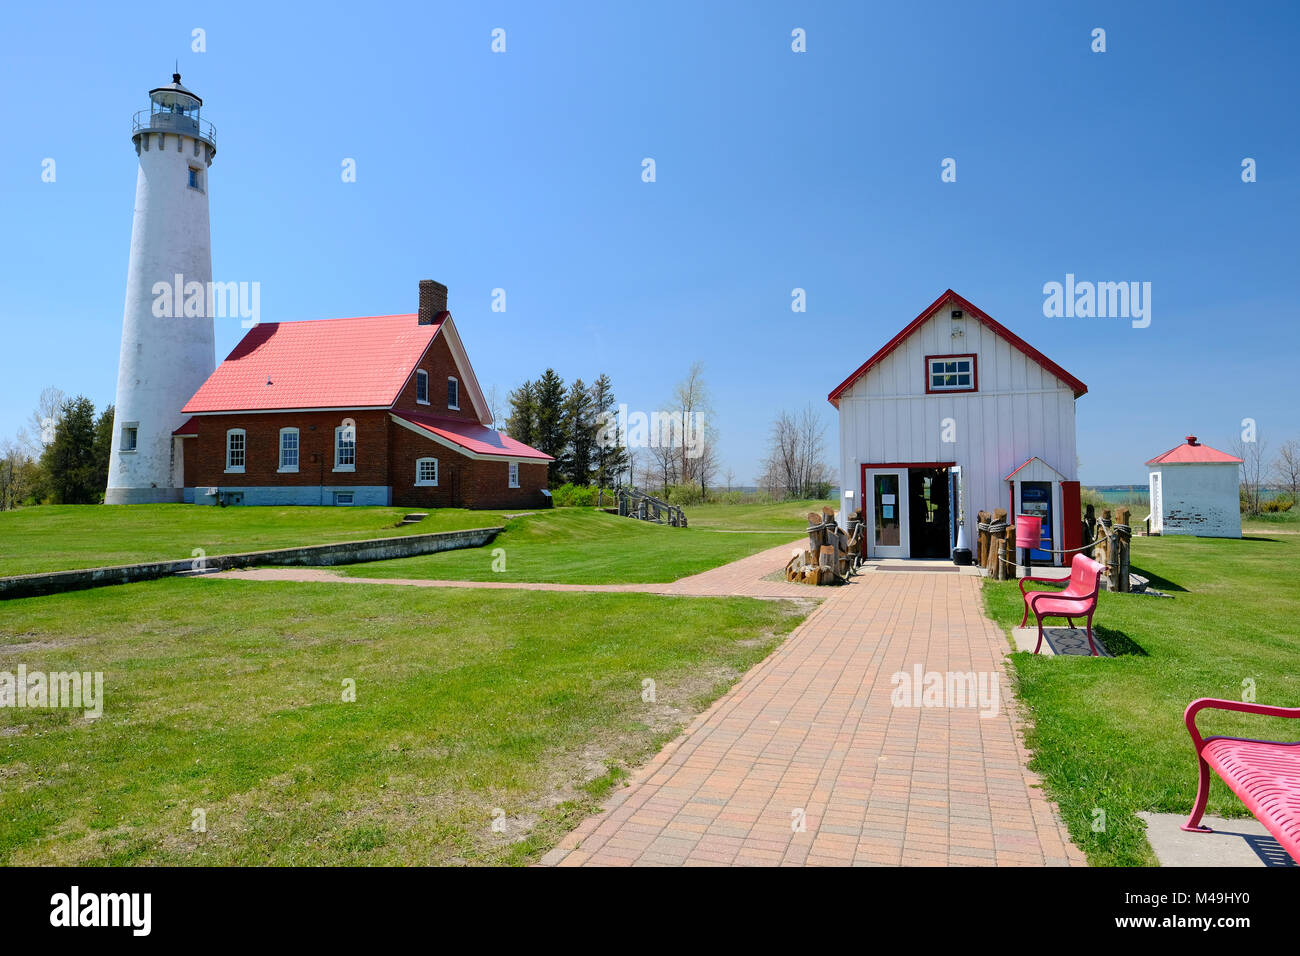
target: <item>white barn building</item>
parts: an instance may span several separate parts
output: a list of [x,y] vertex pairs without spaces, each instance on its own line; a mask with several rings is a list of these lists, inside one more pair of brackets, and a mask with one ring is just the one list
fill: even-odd
[[[1065,549],[1082,545],[1075,429],[1075,401],[1088,391],[1085,384],[953,291],[947,290],[827,396],[839,413],[841,521],[863,505],[868,557],[948,558],[963,527],[967,542],[975,542],[978,510],[998,508],[1043,516],[1043,549]],[[1044,550],[1032,553],[1036,563],[1062,563],[1061,557]]]
[[1184,443],[1148,461],[1151,516],[1150,532],[1154,534],[1175,534],[1214,537],[1241,537],[1239,470],[1242,459],[1198,442],[1196,436],[1187,436]]

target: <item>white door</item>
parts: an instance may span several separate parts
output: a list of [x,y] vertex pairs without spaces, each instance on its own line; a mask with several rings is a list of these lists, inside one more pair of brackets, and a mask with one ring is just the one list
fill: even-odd
[[867,540],[867,557],[904,558],[909,556],[907,483],[908,475],[906,470],[865,470],[865,493],[868,515]]

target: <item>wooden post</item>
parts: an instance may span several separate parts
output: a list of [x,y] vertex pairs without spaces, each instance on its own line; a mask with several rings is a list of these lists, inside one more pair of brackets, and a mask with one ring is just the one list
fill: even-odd
[[1085,543],[1091,543],[1096,536],[1096,530],[1097,524],[1094,505],[1088,504],[1085,508],[1085,515],[1083,519],[1083,539]]
[[1121,592],[1130,592],[1129,553],[1131,540],[1130,509],[1126,507],[1120,507],[1116,512],[1116,521],[1114,531],[1117,589]]
[[1019,577],[1015,544],[1017,539],[1014,524],[1008,524],[1004,532],[1005,552],[1006,562],[1003,567],[1004,571],[1003,580],[1013,580]]
[[977,550],[975,562],[977,566],[983,568],[987,564],[988,532],[986,526],[990,519],[990,513],[986,510],[980,510],[977,514],[977,520],[980,527],[977,533]]
[[[990,577],[996,580],[1004,580],[1003,564],[999,556],[1000,543],[1005,544],[1004,533],[991,530],[988,536],[985,567]],[[1007,509],[996,508],[993,513],[989,525],[1006,525]]]

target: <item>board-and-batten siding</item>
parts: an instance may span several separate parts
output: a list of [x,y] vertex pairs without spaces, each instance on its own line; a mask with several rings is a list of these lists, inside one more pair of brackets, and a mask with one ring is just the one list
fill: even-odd
[[[861,463],[954,461],[962,467],[965,484],[966,531],[973,542],[977,510],[1008,506],[1006,475],[1031,457],[1038,456],[1070,480],[1077,480],[1075,398],[1071,388],[969,314],[962,322],[966,334],[954,339],[951,335],[950,307],[945,304],[907,339],[841,395],[839,412],[841,488],[855,491],[854,508],[858,507]],[[976,354],[979,391],[926,394],[926,355]],[[955,420],[955,443],[942,442],[943,419]]]

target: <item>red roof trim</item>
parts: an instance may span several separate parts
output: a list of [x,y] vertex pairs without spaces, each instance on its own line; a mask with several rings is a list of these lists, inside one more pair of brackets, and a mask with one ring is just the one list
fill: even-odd
[[172,432],[173,436],[182,437],[196,437],[198,433],[198,424],[193,417],[187,419],[184,423]]
[[1087,386],[1082,382],[951,289],[948,289],[924,310],[920,314],[828,395],[828,401],[837,407],[842,394],[867,372],[891,353],[908,338],[948,300],[953,300],[957,306],[975,317],[992,331],[1053,375],[1070,386],[1077,398],[1088,392]]

